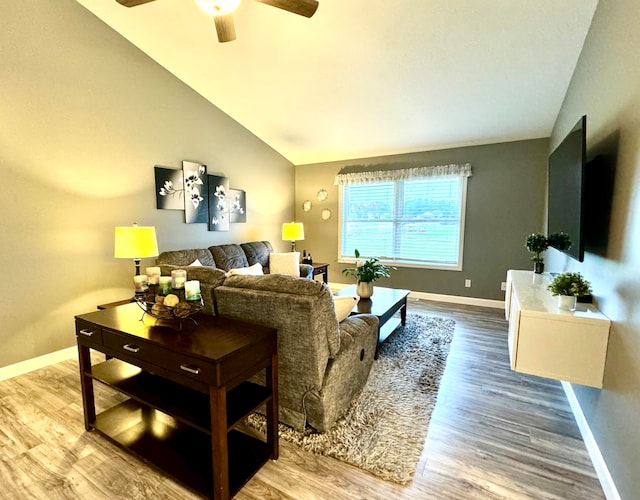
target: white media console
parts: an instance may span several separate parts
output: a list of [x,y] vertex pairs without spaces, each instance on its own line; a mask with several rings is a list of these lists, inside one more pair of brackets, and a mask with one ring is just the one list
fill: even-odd
[[606,355],[611,322],[591,304],[578,303],[576,311],[564,311],[557,308],[557,300],[547,288],[550,281],[547,274],[536,274],[530,271],[509,270],[507,274],[507,288],[505,298],[505,316],[509,322],[508,341],[511,368],[516,371],[595,387],[602,387]]

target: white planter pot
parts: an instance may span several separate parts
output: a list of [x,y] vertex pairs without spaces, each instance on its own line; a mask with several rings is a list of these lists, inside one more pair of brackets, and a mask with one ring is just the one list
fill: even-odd
[[364,299],[369,298],[373,295],[374,290],[373,289],[373,283],[371,282],[358,282],[357,287],[357,294],[359,297]]
[[571,311],[575,311],[577,302],[577,296],[572,296],[558,295],[558,308],[562,310]]

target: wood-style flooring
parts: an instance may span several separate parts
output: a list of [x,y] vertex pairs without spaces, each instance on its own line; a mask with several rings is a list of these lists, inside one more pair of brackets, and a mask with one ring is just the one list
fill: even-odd
[[[412,483],[406,487],[386,482],[331,458],[319,457],[302,451],[294,445],[281,441],[280,460],[268,463],[238,494],[236,499],[510,499],[603,499],[604,495],[559,382],[515,373],[510,370],[507,349],[507,324],[501,310],[424,301],[409,300],[408,310],[449,317],[456,321],[454,338],[422,456]],[[0,499],[193,499],[197,497],[97,434],[84,431],[77,361],[66,361],[0,383]],[[118,396],[96,384],[97,408],[111,406]]]

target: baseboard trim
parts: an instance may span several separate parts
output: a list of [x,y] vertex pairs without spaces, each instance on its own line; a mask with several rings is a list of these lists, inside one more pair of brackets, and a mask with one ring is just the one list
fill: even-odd
[[583,411],[570,383],[562,380],[562,385],[578,426],[597,475],[607,499],[608,500],[621,500],[620,496],[596,441],[591,431]]
[[468,305],[501,309],[505,308],[504,301],[471,297],[455,296],[422,292],[416,292],[412,291],[409,296],[409,298],[419,299]]
[[[411,291],[408,298],[453,303],[467,305],[504,309],[505,307],[504,301],[461,296],[454,296],[450,295]],[[337,291],[347,287],[349,284],[329,282],[329,286],[332,290]]]
[[34,358],[0,368],[0,381],[15,377],[29,372],[38,369],[66,360],[71,359],[77,355],[77,348],[74,346]]

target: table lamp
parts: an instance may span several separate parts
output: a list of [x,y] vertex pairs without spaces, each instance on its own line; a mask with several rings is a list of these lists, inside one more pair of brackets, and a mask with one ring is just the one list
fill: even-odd
[[134,260],[136,270],[135,275],[140,275],[140,264],[141,258],[154,257],[159,255],[156,236],[155,227],[149,226],[138,226],[134,223],[131,227],[115,227],[114,250],[114,258],[130,258]]
[[282,227],[282,239],[285,240],[291,241],[291,251],[294,252],[295,250],[295,241],[300,240],[304,240],[304,230],[303,223],[289,222],[291,223],[284,223]]

